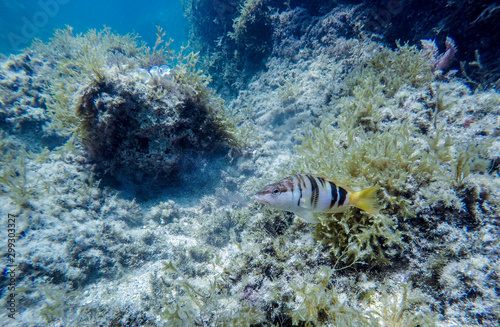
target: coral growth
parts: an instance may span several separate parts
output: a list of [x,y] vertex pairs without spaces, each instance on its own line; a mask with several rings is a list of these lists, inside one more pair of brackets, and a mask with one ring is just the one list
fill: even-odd
[[446,37],[446,51],[442,54],[438,54],[438,49],[436,45],[434,40],[421,40],[422,47],[425,56],[430,62],[432,70],[437,77],[442,78],[448,79],[456,74],[457,70],[450,70],[447,74],[443,76],[443,71],[449,67],[452,63],[454,59],[455,55],[457,51],[454,41],[450,37]]

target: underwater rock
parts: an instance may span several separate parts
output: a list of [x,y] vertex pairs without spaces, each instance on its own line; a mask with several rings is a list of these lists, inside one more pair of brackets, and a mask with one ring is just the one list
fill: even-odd
[[154,66],[144,81],[134,79],[136,75],[111,77],[93,81],[81,89],[76,102],[76,113],[82,120],[82,129],[84,156],[87,162],[93,165],[94,171],[107,172],[115,176],[123,174],[134,183],[139,184],[146,180],[158,184],[163,185],[178,177],[181,172],[189,171],[193,174],[199,170],[200,164],[215,157],[224,155],[230,148],[228,135],[224,130],[224,126],[217,118],[215,113],[218,109],[209,97],[195,92],[187,85],[183,85],[170,78],[170,68]]

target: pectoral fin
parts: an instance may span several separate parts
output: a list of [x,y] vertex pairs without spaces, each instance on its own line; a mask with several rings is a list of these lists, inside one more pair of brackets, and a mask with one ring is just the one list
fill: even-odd
[[309,223],[314,223],[314,224],[319,222],[314,216],[312,212],[307,211],[303,211],[299,213],[296,213],[297,216],[303,220]]
[[300,205],[299,205],[301,208],[308,209],[310,208],[310,204],[308,199],[302,197],[300,201]]

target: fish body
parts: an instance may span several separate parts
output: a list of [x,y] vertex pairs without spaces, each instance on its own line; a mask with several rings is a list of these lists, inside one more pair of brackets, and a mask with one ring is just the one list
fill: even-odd
[[313,216],[313,212],[324,213],[344,212],[350,205],[356,207],[373,214],[378,214],[376,192],[380,187],[376,186],[356,192],[350,190],[333,181],[320,176],[308,174],[298,174],[286,178],[276,183],[268,185],[254,196],[257,201],[267,204],[278,209],[293,212],[301,218],[308,222],[313,223],[320,222]]

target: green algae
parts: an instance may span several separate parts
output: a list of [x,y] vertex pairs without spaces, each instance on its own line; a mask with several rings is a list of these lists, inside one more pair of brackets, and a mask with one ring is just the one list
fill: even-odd
[[345,84],[349,96],[339,101],[332,114],[326,116],[317,127],[313,126],[298,136],[300,143],[296,148],[299,155],[291,164],[292,173],[308,172],[330,177],[351,188],[360,189],[380,184],[383,191],[383,206],[382,215],[369,217],[355,209],[339,217],[330,215],[320,218],[321,222],[316,229],[315,236],[318,240],[330,246],[334,258],[350,264],[366,259],[385,262],[384,249],[394,245],[405,248],[401,238],[401,233],[396,231],[398,221],[414,215],[414,210],[411,206],[415,187],[420,188],[437,181],[452,188],[459,186],[472,170],[485,172],[485,154],[491,141],[487,139],[469,143],[462,151],[449,136],[437,123],[441,112],[448,111],[455,106],[455,100],[449,100],[450,96],[441,91],[434,95],[433,122],[434,128],[433,132],[424,132],[412,122],[411,112],[407,112],[398,117],[394,113],[399,110],[399,105],[393,96],[402,89],[432,88],[431,83],[434,78],[422,52],[413,47],[397,45],[397,50],[381,49],[359,69],[347,77]]
[[136,35],[119,36],[106,27],[102,31],[91,30],[85,34],[74,35],[71,27],[65,30],[58,30],[49,43],[36,42],[31,50],[45,61],[42,71],[46,73],[37,77],[47,90],[46,101],[48,120],[44,127],[46,132],[67,139],[65,143],[56,150],[66,153],[82,155],[95,172],[112,176],[123,175],[137,185],[143,178],[153,184],[157,181],[183,179],[178,170],[193,170],[199,161],[207,161],[221,157],[230,150],[236,153],[247,140],[236,126],[236,117],[228,113],[221,99],[208,86],[211,79],[198,66],[199,53],[190,52],[187,45],[176,52],[170,49],[171,40],[165,41],[165,32],[158,27],[156,44],[151,48],[139,42]]

